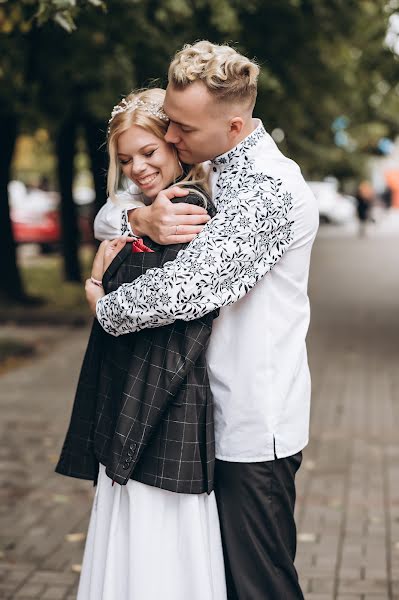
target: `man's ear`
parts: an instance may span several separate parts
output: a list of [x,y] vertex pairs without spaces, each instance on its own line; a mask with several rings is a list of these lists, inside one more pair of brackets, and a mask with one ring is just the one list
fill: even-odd
[[244,120],[240,117],[233,117],[230,121],[230,136],[234,139],[238,137],[241,133],[243,129],[244,125]]

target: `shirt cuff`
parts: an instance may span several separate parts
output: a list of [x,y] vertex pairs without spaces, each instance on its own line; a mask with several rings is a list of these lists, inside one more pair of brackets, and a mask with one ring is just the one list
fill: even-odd
[[133,231],[128,217],[128,211],[133,210],[135,209],[130,209],[126,208],[122,210],[121,219],[121,234],[123,235],[127,233],[130,236],[136,239],[140,239],[140,236],[136,235]]
[[118,306],[113,297],[115,293],[105,295],[96,302],[96,316],[99,323],[104,330],[108,333],[116,337],[120,336],[120,332],[108,316],[109,313],[115,320],[119,315]]

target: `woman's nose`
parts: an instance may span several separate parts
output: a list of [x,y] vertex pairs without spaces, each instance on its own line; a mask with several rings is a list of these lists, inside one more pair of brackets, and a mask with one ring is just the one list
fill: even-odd
[[137,159],[133,161],[132,160],[131,169],[132,174],[137,175],[142,173],[145,171],[146,165],[145,161]]

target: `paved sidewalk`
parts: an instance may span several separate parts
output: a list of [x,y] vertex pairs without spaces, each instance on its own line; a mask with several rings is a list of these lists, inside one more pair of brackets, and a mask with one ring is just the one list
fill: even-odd
[[[359,240],[349,236],[336,236],[328,229],[328,235],[322,233],[315,246],[311,276],[312,324],[309,339],[309,353],[313,379],[312,438],[299,473],[297,515],[299,535],[297,564],[307,600],[399,600],[399,372],[397,367],[399,340],[399,236],[386,233]],[[65,330],[58,344],[51,340],[51,353],[1,377],[0,475],[3,483],[0,500],[0,598],[23,600],[75,600],[78,575],[93,490],[90,483],[54,475],[53,470],[68,422],[75,384],[87,336],[87,330]]]

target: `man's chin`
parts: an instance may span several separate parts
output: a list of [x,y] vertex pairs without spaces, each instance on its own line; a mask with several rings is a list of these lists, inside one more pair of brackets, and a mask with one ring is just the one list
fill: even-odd
[[180,161],[186,164],[192,164],[192,159],[191,155],[188,151],[184,150],[177,150],[178,156]]

